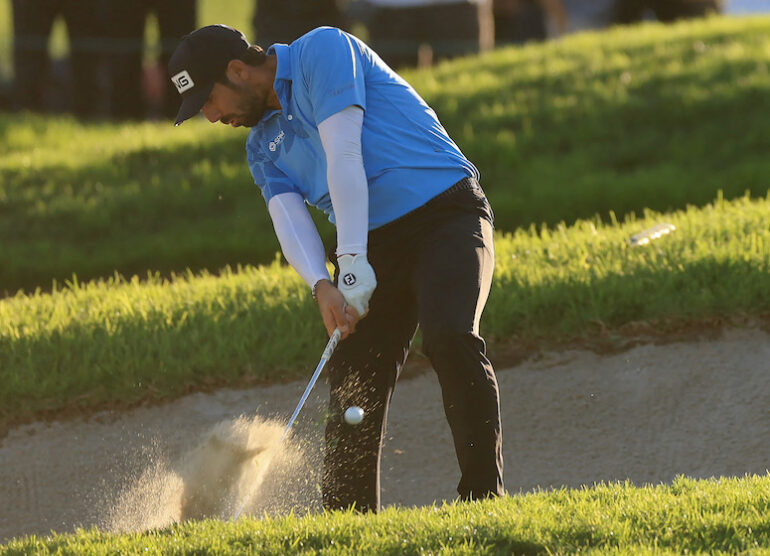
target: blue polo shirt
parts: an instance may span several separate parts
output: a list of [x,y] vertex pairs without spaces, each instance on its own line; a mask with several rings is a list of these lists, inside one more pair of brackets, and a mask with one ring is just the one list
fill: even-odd
[[369,189],[369,229],[375,229],[417,208],[465,177],[478,177],[478,171],[450,138],[433,111],[409,84],[386,65],[375,52],[355,37],[336,28],[322,27],[305,34],[290,45],[274,44],[267,50],[278,57],[274,86],[282,109],[266,112],[260,122],[252,128],[246,144],[248,163],[255,182],[260,188],[267,203],[273,196],[287,192],[298,192],[308,203],[322,210],[335,222],[326,175],[326,160],[317,125],[330,116],[352,105],[357,105],[364,110],[361,142],[363,161]]

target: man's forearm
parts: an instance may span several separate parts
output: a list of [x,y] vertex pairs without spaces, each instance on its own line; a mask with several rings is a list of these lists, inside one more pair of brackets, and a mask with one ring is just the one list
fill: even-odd
[[356,311],[362,317],[369,311],[369,301],[377,285],[375,273],[367,259],[368,221],[369,202],[368,195],[368,183],[363,163],[361,140],[364,112],[359,106],[352,105],[334,114],[319,124],[319,131],[326,156],[328,185],[337,225],[337,256],[339,271],[338,287],[347,301]]
[[324,279],[330,279],[327,271],[323,244],[313,221],[301,196],[294,193],[284,193],[271,198],[268,204],[268,210],[272,219],[275,231],[285,258],[309,286],[312,289],[318,281]]

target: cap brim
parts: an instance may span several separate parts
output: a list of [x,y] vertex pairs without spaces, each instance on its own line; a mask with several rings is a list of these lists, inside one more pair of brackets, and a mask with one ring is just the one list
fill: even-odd
[[191,92],[183,96],[183,100],[175,120],[175,126],[179,125],[188,119],[200,112],[204,105],[207,101],[213,88],[213,83],[207,87],[199,87],[199,90]]

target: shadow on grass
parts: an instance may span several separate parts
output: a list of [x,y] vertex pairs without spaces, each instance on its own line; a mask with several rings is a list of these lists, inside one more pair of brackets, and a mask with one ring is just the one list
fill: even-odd
[[[481,171],[483,185],[493,205],[498,230],[509,231],[535,223],[553,224],[598,216],[640,214],[646,207],[661,212],[709,203],[721,190],[727,200],[748,192],[763,197],[770,186],[766,136],[757,122],[770,120],[770,75],[761,53],[766,41],[763,27],[732,34],[703,26],[701,34],[680,31],[669,40],[645,39],[644,31],[628,29],[628,45],[614,35],[606,45],[601,37],[578,48],[544,46],[502,50],[477,60],[462,60],[435,70],[426,97],[458,144]],[[77,168],[58,166],[4,170],[0,178],[4,186],[0,207],[0,292],[50,287],[52,279],[69,279],[74,272],[83,280],[120,273],[144,275],[146,271],[217,270],[226,264],[261,263],[271,261],[279,248],[262,198],[247,169],[242,136],[199,144],[139,150]],[[325,239],[333,238],[332,228],[321,213],[313,215]],[[459,91],[451,83],[465,76],[479,87]],[[745,55],[737,59],[731,49],[740,49]],[[421,74],[415,73],[415,83],[420,88]]]
[[683,263],[681,267],[639,268],[630,273],[609,275],[603,278],[594,278],[590,282],[558,281],[534,287],[522,287],[512,282],[495,282],[484,315],[482,330],[492,341],[492,350],[496,342],[504,343],[511,338],[519,338],[525,341],[547,338],[565,340],[591,333],[599,324],[603,330],[615,330],[629,323],[673,319],[687,321],[739,314],[759,315],[770,311],[770,272],[751,261],[723,261],[708,258],[695,262]]
[[[237,295],[181,303],[168,311],[106,316],[101,321],[82,324],[74,317],[50,334],[7,336],[0,346],[0,368],[7,369],[6,378],[0,386],[0,404],[4,417],[65,407],[73,399],[83,407],[136,400],[146,397],[171,398],[208,386],[236,385],[245,381],[268,381],[304,375],[315,364],[324,336],[315,305],[308,297],[284,296],[282,303],[267,303],[278,295],[259,291],[258,298],[248,301]],[[683,265],[681,269],[652,268],[621,276],[613,274],[587,283],[563,282],[528,288],[496,283],[482,325],[491,353],[508,346],[512,338],[524,344],[545,339],[555,343],[588,334],[598,323],[611,332],[628,323],[676,318],[693,320],[733,314],[759,315],[770,310],[770,273],[749,261],[722,262],[711,259]]]

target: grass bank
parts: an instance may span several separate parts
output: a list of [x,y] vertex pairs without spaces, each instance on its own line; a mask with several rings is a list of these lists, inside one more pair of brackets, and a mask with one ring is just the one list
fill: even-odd
[[[458,144],[478,166],[497,215],[497,229],[510,232],[534,224],[573,223],[579,219],[642,214],[645,208],[667,211],[710,202],[720,189],[728,200],[749,192],[762,197],[768,191],[770,170],[764,121],[770,120],[770,17],[709,19],[666,26],[653,24],[571,36],[557,42],[505,49],[404,74],[433,107]],[[244,132],[218,128],[197,119],[175,129],[167,123],[117,124],[82,124],[66,118],[0,114],[0,293],[51,287],[52,280],[64,281],[75,273],[82,280],[111,276],[207,269],[215,273],[225,265],[269,263],[278,249],[262,199],[245,166]],[[323,236],[330,238],[331,226],[321,225]]]
[[[106,404],[124,404],[150,398],[167,398],[210,385],[306,376],[318,360],[325,336],[317,311],[306,287],[291,269],[275,261],[272,265],[231,270],[219,275],[186,273],[170,280],[155,276],[144,279],[73,282],[52,293],[21,294],[0,300],[0,421],[66,407],[91,408]],[[736,314],[759,315],[770,310],[770,198],[728,200],[719,198],[710,204],[664,215],[647,210],[645,217],[629,217],[622,222],[580,221],[574,225],[536,226],[510,234],[498,233],[496,240],[496,272],[482,327],[492,353],[514,342],[564,341],[595,334],[597,327],[614,330],[634,321],[682,322]],[[661,222],[671,223],[677,230],[645,246],[632,247],[628,237]]]
[[457,503],[418,509],[387,509],[378,515],[362,516],[349,513],[320,514],[302,517],[243,519],[236,523],[216,521],[190,522],[166,529],[138,534],[113,534],[91,531],[14,540],[0,548],[0,554],[104,554],[127,553],[158,554],[350,554],[590,554],[770,554],[770,476],[696,481],[679,477],[671,485],[636,487],[629,484],[603,484],[580,490],[542,491],[477,503]]

